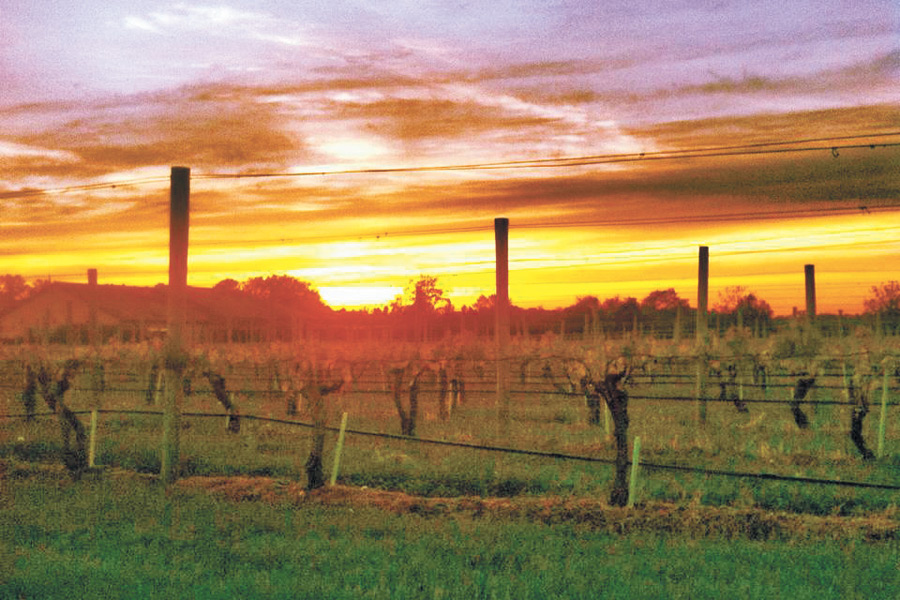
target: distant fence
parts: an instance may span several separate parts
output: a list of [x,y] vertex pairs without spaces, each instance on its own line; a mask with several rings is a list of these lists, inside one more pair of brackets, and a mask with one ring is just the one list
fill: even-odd
[[[795,476],[764,472],[745,472],[639,461],[639,467],[654,470],[679,472],[722,477],[776,481],[797,484],[825,485],[876,490],[900,491],[900,485]],[[473,444],[455,441],[414,437],[388,433],[345,428],[344,432],[350,435],[395,440],[412,443],[536,457],[559,460],[615,465],[616,461],[610,458],[551,452],[482,444]],[[74,414],[82,416],[91,414],[106,415],[150,416],[160,417],[164,415],[163,411],[140,410],[116,410],[98,409],[94,411],[73,411]],[[279,424],[310,429],[317,427],[312,423],[294,420],[274,418],[240,413],[240,419]],[[235,416],[229,413],[182,412],[182,418],[227,418]],[[30,417],[25,413],[0,414],[0,419],[22,419]],[[29,416],[35,417],[55,416],[56,413],[43,411]],[[96,447],[96,429],[94,426],[90,443],[91,447]],[[324,426],[325,431],[340,432],[341,428],[330,426]]]

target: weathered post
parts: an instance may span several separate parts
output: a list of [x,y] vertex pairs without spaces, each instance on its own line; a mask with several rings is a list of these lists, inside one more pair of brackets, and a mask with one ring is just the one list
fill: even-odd
[[699,246],[699,253],[698,278],[698,296],[696,330],[696,340],[701,343],[707,338],[708,320],[709,258],[709,250],[707,246]]
[[641,446],[641,440],[639,436],[635,436],[633,443],[633,449],[631,467],[631,471],[629,481],[627,508],[633,508],[636,502],[640,454]]
[[510,401],[508,351],[510,333],[509,318],[508,242],[509,218],[495,218],[496,288],[495,303],[496,313],[495,330],[497,369],[497,384],[496,393],[500,426],[503,431],[507,431],[509,423],[509,405]]
[[812,325],[815,320],[816,314],[816,301],[815,278],[815,267],[811,264],[804,265],[805,279],[806,303],[806,316],[808,324]]
[[329,486],[335,486],[340,465],[340,462],[344,444],[348,416],[348,412],[343,412],[341,420],[337,442],[334,455],[332,472],[329,482]]
[[889,358],[882,361],[883,371],[883,380],[879,422],[877,436],[876,457],[880,459],[884,457],[885,453],[885,436],[886,430],[887,408],[890,390],[890,376],[892,364]]
[[99,413],[98,408],[94,407],[91,412],[89,435],[88,464],[89,469],[95,467],[96,450]]
[[172,167],[170,182],[170,224],[168,310],[168,327],[165,354],[165,371],[166,375],[165,398],[163,413],[163,439],[161,457],[161,479],[166,483],[172,483],[177,479],[180,447],[181,408],[183,401],[183,391],[182,378],[186,360],[183,344],[186,305],[189,214],[190,169],[185,167]]
[[97,311],[96,304],[98,288],[98,272],[96,268],[91,268],[87,270],[88,286],[88,298],[89,322],[88,341],[91,346],[95,345],[98,341],[97,320]]
[[696,340],[698,344],[698,357],[696,367],[696,393],[697,413],[698,421],[705,425],[707,408],[704,396],[704,388],[707,366],[705,358],[706,350],[704,346],[708,338],[708,312],[709,268],[709,250],[707,246],[699,246],[698,275],[698,295],[696,329]]
[[98,360],[93,363],[91,370],[91,416],[89,433],[88,468],[94,468],[95,464],[99,415],[99,410],[101,402],[101,393],[105,386],[105,381],[103,365]]
[[681,339],[681,306],[679,303],[676,307],[676,309],[673,327],[673,341],[676,345],[680,343]]

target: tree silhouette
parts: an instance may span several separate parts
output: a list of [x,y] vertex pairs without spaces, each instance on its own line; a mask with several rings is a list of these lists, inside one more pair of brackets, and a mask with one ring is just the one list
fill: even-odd
[[27,283],[24,277],[20,275],[5,274],[0,277],[0,309],[7,308],[17,301],[22,299],[28,296],[32,289]]
[[[273,275],[265,278],[261,277],[252,278],[241,284],[241,290],[251,297],[270,302],[288,309],[316,312],[327,309],[318,292],[307,282],[285,275]],[[221,283],[227,288],[232,284]]]
[[655,312],[670,311],[675,312],[679,307],[685,310],[689,310],[689,304],[687,300],[680,298],[674,288],[669,288],[666,290],[656,290],[652,292],[640,302],[641,311],[657,311]]
[[438,287],[436,276],[423,275],[417,280],[410,280],[402,295],[398,296],[391,305],[392,312],[401,312],[405,310],[411,310],[417,314],[424,315],[443,314],[454,311],[451,301],[446,297],[443,289]]
[[714,311],[723,315],[729,315],[740,319],[747,324],[758,322],[762,324],[768,324],[773,316],[773,309],[766,301],[747,291],[746,286],[730,286],[719,292],[719,298],[717,304],[713,307]]
[[896,317],[900,315],[900,282],[892,280],[871,288],[869,297],[864,300],[864,308],[866,313],[879,314]]
[[892,280],[871,288],[869,297],[864,300],[864,312],[879,316],[884,324],[892,330],[896,331],[900,317],[900,282]]
[[623,299],[618,296],[604,300],[600,305],[600,309],[617,325],[622,325],[632,323],[640,314],[640,306],[636,298],[630,297]]
[[218,282],[218,283],[213,286],[212,290],[217,293],[230,294],[236,294],[241,292],[241,284],[233,279],[229,278]]

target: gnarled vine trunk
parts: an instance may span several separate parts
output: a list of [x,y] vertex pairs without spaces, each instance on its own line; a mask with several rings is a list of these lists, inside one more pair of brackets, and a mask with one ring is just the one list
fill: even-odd
[[853,404],[851,415],[850,438],[861,454],[864,460],[874,460],[876,455],[868,448],[862,435],[863,425],[863,421],[869,410],[868,396],[867,391],[864,386],[857,387],[851,382],[847,386],[848,396]]
[[64,401],[64,395],[70,387],[70,380],[81,365],[80,361],[70,360],[65,363],[56,381],[51,370],[45,365],[41,365],[37,370],[36,379],[41,394],[50,409],[56,413],[60,424],[63,444],[62,461],[74,480],[78,480],[88,468],[87,434],[85,428],[73,411],[68,408]]
[[800,407],[800,403],[807,395],[810,389],[815,385],[816,377],[802,377],[798,379],[793,391],[793,395],[790,405],[793,416],[798,427],[804,429],[809,428],[809,419]]
[[616,446],[615,471],[615,477],[610,499],[610,503],[615,506],[625,506],[628,501],[628,476],[629,456],[627,435],[629,420],[627,411],[628,395],[621,385],[627,376],[627,372],[607,374],[599,387],[599,392],[606,402],[612,415],[614,427],[613,434]]

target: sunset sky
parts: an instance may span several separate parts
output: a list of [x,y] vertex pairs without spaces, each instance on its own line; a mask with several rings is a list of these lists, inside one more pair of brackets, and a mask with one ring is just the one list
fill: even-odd
[[[698,245],[710,246],[710,301],[726,286],[744,285],[784,314],[804,305],[803,265],[815,263],[819,312],[859,312],[871,286],[900,278],[900,5],[894,0],[816,1],[453,1],[419,0],[211,2],[0,0],[0,273],[83,282],[90,266],[99,269],[101,282],[152,285],[167,279],[168,175],[173,164],[192,168],[189,284],[207,286],[222,279],[287,274],[311,282],[332,306],[384,305],[420,274],[435,275],[457,307],[493,292],[493,218],[510,218],[510,297],[517,305],[554,307],[572,304],[578,296],[637,296],[672,286],[695,306]],[[656,153],[799,140],[821,140],[718,152],[727,156],[701,157]],[[491,163],[495,168],[431,169]],[[279,177],[210,178],[269,173]],[[599,159],[552,162],[569,156]]]

